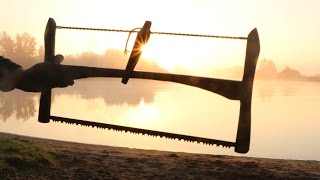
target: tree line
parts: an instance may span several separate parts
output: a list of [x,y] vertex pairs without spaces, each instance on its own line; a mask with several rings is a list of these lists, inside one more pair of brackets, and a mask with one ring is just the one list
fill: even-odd
[[310,76],[302,75],[299,71],[288,66],[283,69],[284,70],[278,71],[278,70],[276,66],[272,60],[264,59],[262,59],[259,64],[259,66],[256,72],[256,78],[258,79],[271,80],[287,80],[306,81],[320,81],[320,74],[314,75],[315,76]]
[[36,45],[36,39],[27,33],[19,34],[16,35],[15,39],[14,39],[9,35],[5,32],[0,33],[0,55],[13,60],[14,61],[24,67],[29,67],[36,63],[39,56],[39,52],[37,52]]
[[[13,60],[15,63],[20,64],[24,68],[28,68],[35,64],[43,61],[44,57],[44,47],[40,46],[37,50],[36,45],[37,45],[35,37],[33,37],[27,33],[17,34],[15,38],[13,38],[5,32],[0,33],[0,55],[8,58]],[[121,51],[113,49],[107,49],[104,54],[99,54],[91,52],[84,52],[80,54],[74,55],[64,55],[65,59],[64,64],[101,67],[117,68],[124,69],[126,66],[129,57],[124,55]],[[264,59],[259,61],[256,72],[256,79],[273,80],[287,80],[310,81],[320,81],[320,74],[312,76],[308,76],[302,75],[299,71],[289,67],[290,66],[285,67],[283,70],[279,71],[275,64],[272,60]],[[152,61],[148,61],[141,59],[138,64],[136,69],[141,70],[161,72],[166,72],[166,70],[160,67],[156,62]],[[231,76],[241,76],[244,67],[235,67],[227,70]]]
[[[27,33],[17,34],[15,38],[12,38],[7,32],[2,32],[0,35],[0,55],[10,59],[24,68],[28,68],[37,63],[43,62],[44,56],[44,47],[40,46],[37,50],[36,38]],[[83,52],[79,54],[75,55],[64,55],[64,60],[63,64],[78,65],[85,66],[104,67],[125,69],[129,56],[124,55],[122,51],[113,49],[107,49],[103,54],[99,54],[92,52]],[[159,66],[153,61],[149,61],[141,59],[137,65],[137,69],[150,71],[163,72],[167,72]]]

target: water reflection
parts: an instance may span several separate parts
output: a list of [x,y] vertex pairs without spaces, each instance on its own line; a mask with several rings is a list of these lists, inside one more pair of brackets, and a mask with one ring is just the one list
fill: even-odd
[[[237,118],[238,120],[239,103],[235,101],[231,101],[207,91],[192,87],[176,84],[170,84],[162,82],[135,80],[130,81],[127,85],[122,85],[118,79],[106,80],[101,79],[94,81],[82,81],[66,91],[57,89],[53,92],[55,100],[52,106],[52,114],[59,116],[69,117],[107,123],[142,128],[164,131],[194,135],[200,135],[211,138],[213,129],[220,133],[220,137],[226,137],[234,141]],[[236,112],[229,115],[219,111],[219,109],[224,107],[229,107],[229,111]],[[225,126],[233,127],[232,133],[225,133],[220,129]],[[206,123],[215,123],[220,124],[220,128],[217,125],[212,128],[206,127]],[[199,134],[199,130],[202,126],[203,131]],[[227,123],[221,124],[221,119]],[[203,106],[207,108],[198,109]],[[217,114],[218,118],[212,116]]]
[[282,90],[283,96],[292,96],[296,94],[297,94],[297,93],[299,90],[299,85],[295,82],[289,82],[284,86],[282,86]]
[[147,86],[145,81],[137,80],[131,80],[127,85],[123,85],[119,79],[100,79],[89,79],[79,80],[75,83],[73,87],[62,89],[54,89],[54,95],[78,95],[84,99],[91,99],[100,98],[104,99],[106,105],[118,105],[127,104],[133,106],[138,105],[142,98],[146,103],[150,103],[153,101],[156,91],[159,86],[157,83],[147,83]]
[[300,86],[303,84],[303,85],[314,84],[312,83],[307,83],[292,81],[267,81],[261,80],[255,82],[254,88],[257,88],[256,91],[258,93],[259,97],[262,102],[268,102],[273,100],[271,99],[275,96],[295,96],[295,95],[300,93],[300,88],[305,88]]
[[[141,100],[146,103],[152,103],[158,86],[156,83],[149,83],[147,87],[143,81],[137,81],[129,83],[126,86],[122,84],[119,79],[110,79],[112,80],[98,79],[94,80],[80,80],[72,87],[60,89],[54,89],[52,99],[53,105],[56,101],[56,97],[64,95],[69,96],[78,96],[83,99],[86,100],[101,98],[104,100],[105,105],[121,105],[126,104],[130,106],[136,106],[140,104]],[[19,90],[15,90],[11,92],[0,92],[0,117],[2,121],[6,121],[9,117],[13,116],[17,119],[27,120],[35,116],[38,107],[36,107],[38,99],[39,94],[35,93],[27,93]]]
[[[86,80],[77,82],[74,87],[63,89],[54,89],[53,94],[52,113],[56,115],[141,128],[212,138],[230,141],[235,141],[239,112],[239,103],[197,88],[191,88],[187,86],[149,81],[130,81],[128,85],[122,85],[119,79]],[[252,108],[252,135],[251,148],[248,156],[300,159],[320,160],[320,144],[315,141],[319,138],[320,114],[313,107],[318,107],[320,100],[320,83],[298,82],[256,81],[254,85]],[[0,121],[0,131],[47,138],[88,143],[137,148],[217,154],[239,155],[234,153],[232,149],[226,149],[168,140],[102,130],[56,123],[40,124],[37,120],[39,94],[35,94],[18,91],[10,93],[1,93],[0,103],[1,117],[5,121]],[[16,121],[17,118],[29,121]]]
[[274,82],[268,81],[262,83],[258,81],[259,85],[255,87],[259,88],[257,90],[260,98],[262,102],[267,102],[272,100],[272,96],[274,95],[275,87],[271,84]]
[[6,121],[9,117],[14,116],[17,118],[15,119],[20,119],[27,120],[34,116],[35,116],[36,110],[36,106],[35,99],[36,95],[33,93],[26,93],[19,90],[15,90],[11,92],[0,92],[0,117],[2,121]]
[[[104,100],[104,106],[121,106],[125,105],[132,106],[139,106],[142,102],[146,104],[152,104],[156,93],[162,89],[167,88],[167,83],[152,82],[148,82],[140,80],[132,80],[127,86],[120,83],[119,79],[89,79],[87,80],[78,80],[73,87],[71,87],[60,89],[58,88],[53,90],[52,103],[54,104],[58,96],[65,96],[66,98],[74,96],[80,97],[81,99],[88,100],[93,100],[99,98]],[[36,105],[38,100],[38,94],[34,93],[27,93],[19,90],[15,90],[8,93],[0,92],[0,117],[2,121],[6,121],[9,117],[14,116],[18,119],[27,120],[35,116],[37,109]],[[284,96],[291,96],[299,92],[299,82],[293,82],[257,81],[255,84],[255,90],[258,94],[259,98],[262,102],[268,102],[272,101],[272,97],[277,95]]]

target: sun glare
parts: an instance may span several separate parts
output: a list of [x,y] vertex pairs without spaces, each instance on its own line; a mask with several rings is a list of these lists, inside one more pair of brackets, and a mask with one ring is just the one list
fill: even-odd
[[155,35],[150,38],[149,43],[143,46],[142,57],[147,60],[151,60],[156,62],[159,66],[165,69],[170,72],[174,72],[178,69],[184,69],[193,73],[207,73],[204,71],[208,71],[213,68],[220,67],[232,66],[241,65],[243,62],[243,55],[245,51],[244,46],[245,42],[239,43],[239,41],[225,41],[214,39],[202,39],[186,37],[171,37],[159,36]]
[[[163,35],[151,34],[150,38],[147,44],[142,47],[142,54],[141,58],[145,60],[154,62],[162,68],[171,73],[187,73],[204,76],[210,76],[213,68],[229,66],[238,66],[243,64],[244,46],[229,46],[230,42],[236,41],[214,39]],[[142,26],[145,20],[149,20],[153,23],[151,29],[152,32],[167,32],[205,34],[211,34],[211,31],[207,31],[211,26],[199,23],[203,29],[195,25],[186,24],[184,25],[177,24],[178,19],[167,20],[170,18],[169,14],[163,14],[161,9],[156,13],[157,9],[150,12],[153,16],[148,17],[142,12],[135,12],[136,18],[129,22],[125,15],[116,20],[101,21],[96,19],[96,14],[92,14],[84,20],[77,22],[71,21],[61,22],[61,24],[66,24],[72,26],[94,27],[101,28],[124,29],[130,29]],[[82,31],[59,30],[57,34],[57,52],[64,54],[70,54],[74,55],[89,51],[101,54],[105,53],[106,49],[118,49],[122,51],[128,38],[128,34],[124,33],[88,31]],[[127,50],[132,51],[136,33],[130,37]],[[119,10],[110,9],[110,14],[116,14]],[[101,2],[101,8],[105,4]],[[187,4],[192,8],[193,4]],[[91,22],[90,19],[96,20]],[[59,25],[61,21],[57,21]],[[217,31],[225,32],[222,30]]]
[[127,119],[133,123],[134,125],[147,126],[153,123],[153,122],[159,115],[157,108],[156,109],[153,105],[147,104],[145,103],[143,99],[141,99],[140,104],[136,107],[131,110],[127,115]]

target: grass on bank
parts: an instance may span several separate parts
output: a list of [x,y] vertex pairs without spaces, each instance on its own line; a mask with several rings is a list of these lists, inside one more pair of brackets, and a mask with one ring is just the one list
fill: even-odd
[[37,168],[44,165],[56,165],[57,162],[56,159],[59,155],[56,151],[48,149],[32,143],[26,143],[22,142],[17,139],[7,138],[0,138],[0,178],[9,175],[13,175],[19,172],[29,169]]

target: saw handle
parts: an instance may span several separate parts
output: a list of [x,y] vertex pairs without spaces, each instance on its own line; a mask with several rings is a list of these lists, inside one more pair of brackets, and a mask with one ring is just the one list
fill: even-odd
[[138,33],[136,39],[131,53],[126,67],[125,72],[123,76],[122,81],[123,84],[127,84],[128,81],[142,53],[142,47],[148,42],[151,32],[150,30],[151,26],[151,21],[146,21],[142,28],[141,29]]

